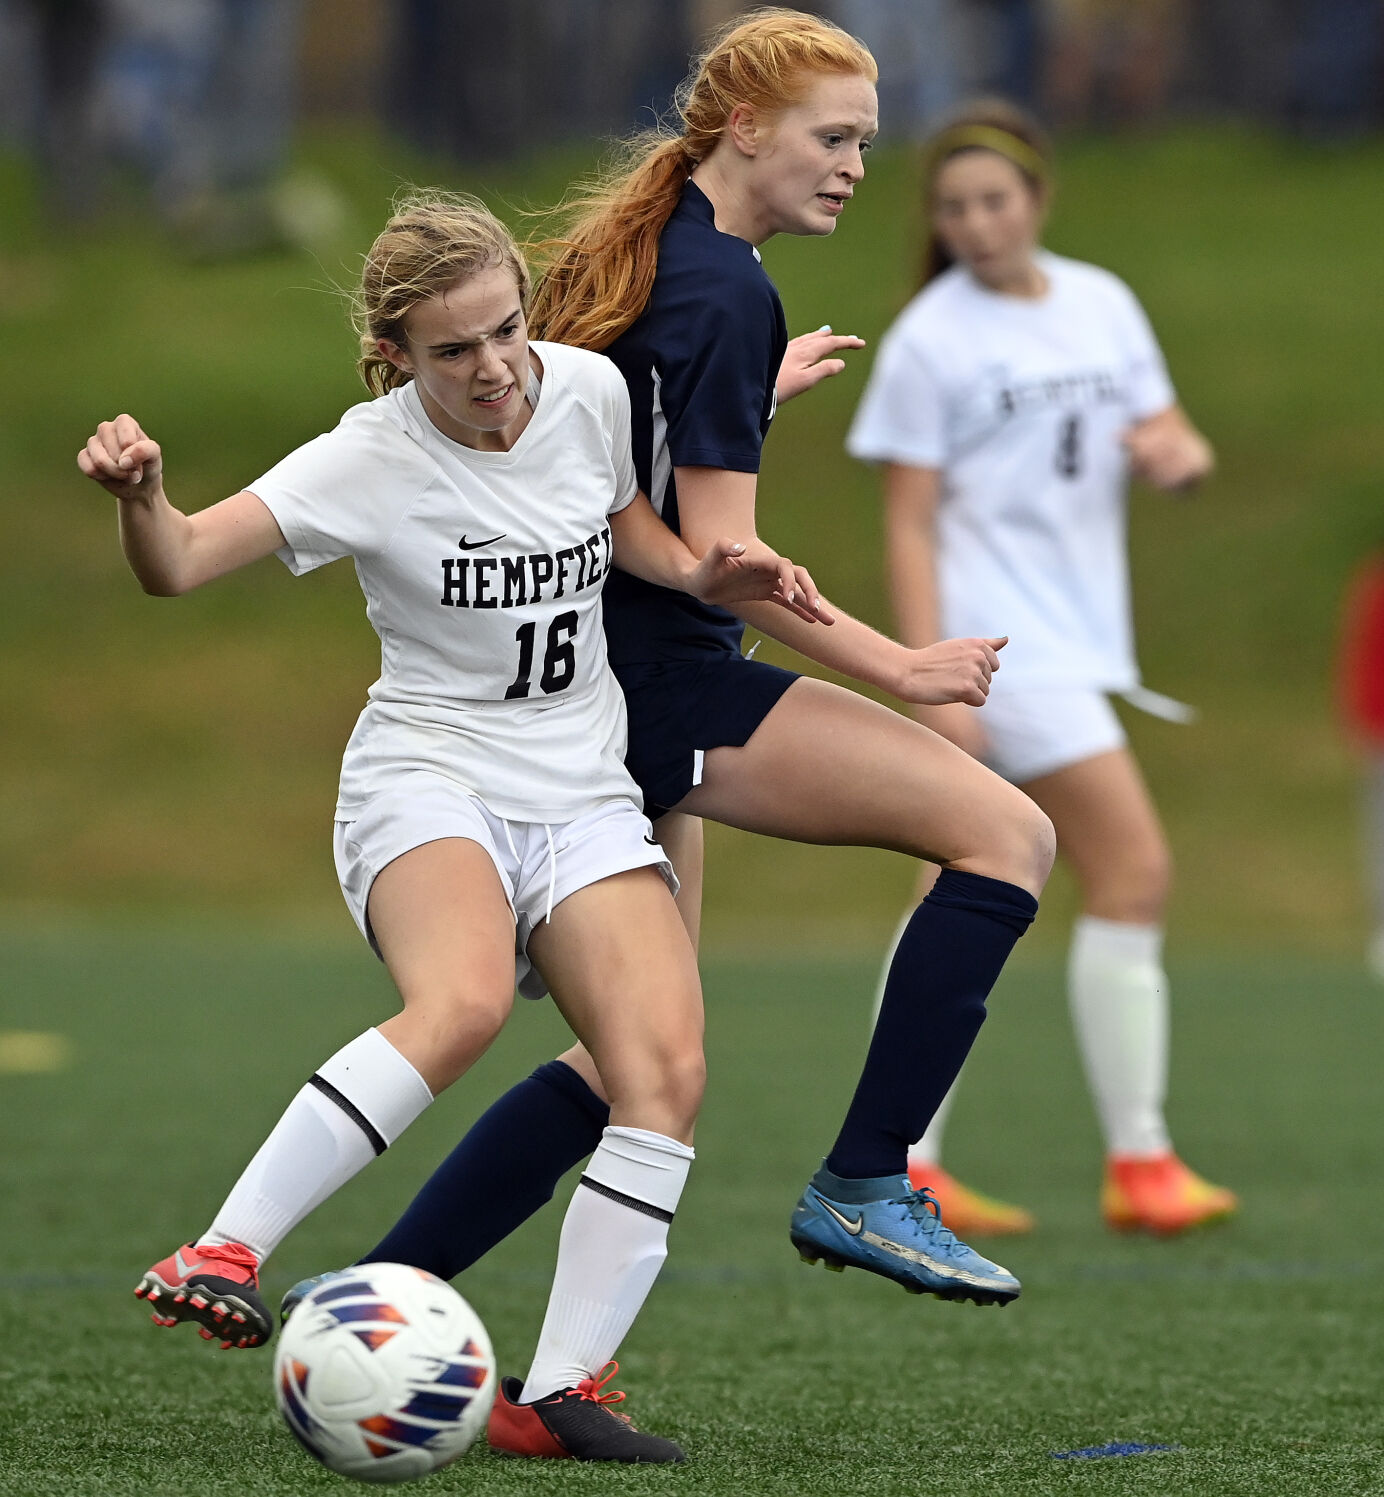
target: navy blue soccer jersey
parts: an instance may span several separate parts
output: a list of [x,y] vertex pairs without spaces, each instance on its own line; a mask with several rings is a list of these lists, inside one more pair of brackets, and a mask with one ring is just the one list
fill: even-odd
[[[696,185],[690,182],[660,235],[657,267],[649,304],[637,320],[605,352],[622,371],[631,395],[634,462],[640,486],[674,533],[681,533],[674,467],[701,466],[757,474],[763,441],[774,413],[776,380],[788,339],[779,295],[750,243],[716,229],[712,204]],[[739,652],[744,624],[729,612],[614,569],[610,574],[603,601],[610,660],[616,665],[703,656],[707,651]]]

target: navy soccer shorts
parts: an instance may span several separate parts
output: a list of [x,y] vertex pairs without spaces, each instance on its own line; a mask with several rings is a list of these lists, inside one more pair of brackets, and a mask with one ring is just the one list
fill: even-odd
[[792,671],[730,653],[710,652],[698,658],[620,665],[613,667],[627,701],[629,730],[626,764],[644,795],[644,812],[651,820],[674,808],[700,781],[704,753],[712,748],[744,745],[798,675]]

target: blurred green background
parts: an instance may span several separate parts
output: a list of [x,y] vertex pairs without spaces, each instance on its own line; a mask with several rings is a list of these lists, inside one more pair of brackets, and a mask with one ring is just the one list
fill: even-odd
[[[1040,1231],[1003,1249],[1028,1292],[1004,1318],[911,1301],[862,1275],[807,1274],[782,1231],[796,1190],[830,1139],[866,1037],[866,996],[913,871],[884,852],[796,847],[710,828],[705,931],[711,1085],[675,1258],[622,1355],[640,1417],[695,1449],[685,1484],[707,1492],[973,1493],[1378,1493],[1384,1480],[1378,1399],[1378,988],[1366,972],[1353,761],[1332,712],[1334,624],[1345,577],[1383,539],[1379,247],[1384,240],[1384,140],[1310,144],[1248,124],[1154,127],[1063,139],[1050,247],[1121,273],[1151,312],[1185,405],[1218,446],[1220,474],[1191,500],[1135,493],[1131,523],[1140,650],[1147,682],[1202,709],[1191,728],[1129,714],[1129,731],[1168,822],[1178,865],[1168,960],[1178,1014],[1171,1108],[1187,1159],[1242,1194],[1243,1213],[1221,1231],[1166,1242],[1112,1237],[1096,1215],[1100,1147],[1062,1007],[1062,956],[1074,896],[1061,872],[1000,987],[951,1131],[949,1161],[966,1180],[1034,1207]],[[127,1293],[141,1267],[207,1218],[247,1151],[309,1068],[395,1001],[345,913],[331,864],[330,824],[340,753],[379,661],[350,566],[296,580],[270,560],[179,601],[144,598],[122,562],[110,499],[77,474],[75,452],[98,421],[129,409],[164,443],[173,500],[195,509],[237,490],[361,398],[343,294],[395,191],[407,182],[481,191],[517,226],[596,160],[590,143],[476,168],[416,154],[358,110],[345,123],[318,110],[296,134],[287,176],[270,190],[304,247],[201,259],[132,179],[89,221],[55,229],[37,169],[0,148],[0,327],[10,373],[0,426],[0,1024],[0,1385],[15,1396],[0,1438],[0,1492],[25,1497],[328,1490],[277,1427],[259,1358],[209,1356],[191,1332],[152,1336]],[[846,607],[887,629],[876,475],[846,458],[841,442],[869,366],[869,353],[777,417],[760,488],[760,528]],[[914,289],[916,162],[900,147],[883,149],[833,238],[765,246],[794,333],[828,323],[874,342]],[[284,1244],[266,1288],[354,1256],[387,1224],[441,1151],[498,1090],[564,1042],[551,1006],[526,1004],[474,1076]],[[551,1208],[465,1280],[513,1371],[537,1330],[560,1212]],[[382,4],[314,3],[317,57],[350,32],[356,60],[377,55]],[[479,1454],[438,1480],[440,1490],[527,1490],[529,1469]],[[667,1473],[563,1471],[572,1491],[666,1491]],[[1178,1447],[1137,1461],[1055,1462],[1052,1454],[1118,1439]],[[474,120],[494,140],[544,92],[537,88]]]
[[[76,473],[75,452],[97,421],[128,409],[164,444],[173,500],[196,509],[238,489],[361,397],[341,288],[405,180],[480,190],[508,215],[551,201],[595,156],[584,148],[474,172],[416,157],[362,126],[303,133],[295,150],[299,182],[329,182],[345,211],[315,248],[202,265],[180,258],[142,210],[81,233],[55,232],[40,213],[37,181],[18,159],[0,160],[0,321],[11,370],[0,437],[4,473],[0,637],[0,916],[19,925],[76,907],[101,919],[143,913],[181,922],[245,917],[351,937],[330,864],[329,825],[339,755],[378,660],[349,565],[296,581],[274,560],[178,601],[144,598],[122,563],[109,500]],[[1364,939],[1350,758],[1331,713],[1333,632],[1341,586],[1355,560],[1380,538],[1384,306],[1373,292],[1384,225],[1380,143],[1314,147],[1236,127],[1189,127],[1155,135],[1071,140],[1062,147],[1050,247],[1118,271],[1147,305],[1185,404],[1218,446],[1220,474],[1193,500],[1134,494],[1132,538],[1140,651],[1148,684],[1200,706],[1200,723],[1180,728],[1131,714],[1130,733],[1169,824],[1179,872],[1170,928],[1189,943],[1355,953]],[[886,629],[876,475],[845,457],[841,439],[868,368],[868,351],[842,376],[784,409],[775,424],[760,488],[760,529],[846,607]],[[911,883],[909,866],[889,853],[792,847],[713,828],[710,837],[706,932],[710,947],[871,947],[886,937]],[[874,341],[911,292],[917,225],[912,157],[884,150],[832,239],[770,242],[764,253],[796,333],[826,323]],[[1062,944],[1072,892],[1059,876],[1032,943]]]

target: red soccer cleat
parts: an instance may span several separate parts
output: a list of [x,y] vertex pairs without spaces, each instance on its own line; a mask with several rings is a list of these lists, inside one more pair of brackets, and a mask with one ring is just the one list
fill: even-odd
[[147,1271],[133,1292],[154,1307],[153,1321],[160,1326],[172,1326],[184,1321],[196,1322],[204,1339],[220,1339],[222,1349],[257,1347],[268,1341],[273,1327],[269,1314],[258,1294],[258,1258],[241,1243],[185,1245]]
[[639,1432],[626,1415],[616,1413],[608,1406],[625,1400],[623,1391],[602,1391],[619,1370],[614,1360],[601,1369],[601,1376],[583,1379],[573,1388],[559,1391],[528,1405],[518,1401],[524,1389],[520,1378],[502,1378],[486,1429],[488,1442],[497,1451],[521,1456],[633,1463],[679,1463],[686,1458],[673,1441]]
[[947,1227],[963,1238],[999,1235],[1017,1235],[1030,1232],[1035,1224],[1033,1215],[1024,1208],[988,1197],[965,1186],[938,1164],[909,1157],[908,1174],[912,1189],[929,1189],[936,1198]]
[[1238,1208],[1238,1198],[1230,1191],[1211,1184],[1194,1173],[1172,1152],[1148,1158],[1112,1156],[1108,1159],[1101,1197],[1101,1211],[1108,1226],[1121,1231],[1145,1230],[1160,1235],[1170,1235],[1232,1216]]

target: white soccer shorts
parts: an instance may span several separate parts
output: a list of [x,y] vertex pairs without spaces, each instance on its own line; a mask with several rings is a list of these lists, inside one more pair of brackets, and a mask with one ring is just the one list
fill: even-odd
[[1100,690],[1062,688],[993,693],[977,714],[986,738],[985,763],[1012,784],[1021,785],[1126,745],[1126,736],[1109,698]]
[[605,801],[567,823],[515,822],[493,814],[477,797],[442,775],[414,770],[400,777],[396,787],[372,799],[354,820],[334,823],[334,855],[343,896],[359,929],[379,956],[367,914],[369,892],[381,869],[411,849],[442,838],[461,837],[481,845],[494,864],[515,920],[516,987],[523,997],[542,998],[548,990],[527,956],[527,942],[534,929],[567,897],[600,880],[631,869],[648,866],[657,868],[675,895],[678,887],[671,863],[653,835],[650,823],[630,800]]

